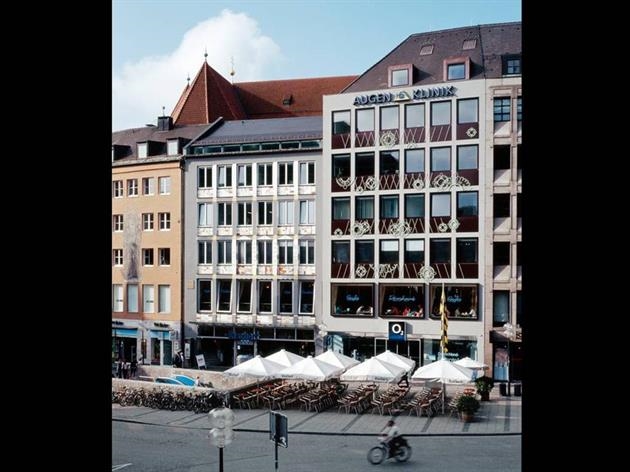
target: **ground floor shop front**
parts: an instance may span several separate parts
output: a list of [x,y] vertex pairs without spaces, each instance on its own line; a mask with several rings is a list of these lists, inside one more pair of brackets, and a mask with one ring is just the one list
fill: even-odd
[[179,332],[175,323],[157,322],[145,322],[133,320],[112,320],[112,361],[134,362],[143,365],[172,365],[174,354],[179,351]]

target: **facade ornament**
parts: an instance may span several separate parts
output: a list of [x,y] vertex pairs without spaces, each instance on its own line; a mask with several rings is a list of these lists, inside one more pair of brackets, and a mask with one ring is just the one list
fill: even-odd
[[365,234],[369,233],[371,226],[369,222],[367,221],[356,221],[352,227],[352,231],[355,236],[362,236]]
[[354,179],[351,177],[344,178],[342,177],[337,177],[335,180],[337,184],[338,185],[343,189],[345,190],[349,188],[352,184]]
[[434,278],[436,274],[436,271],[430,266],[426,265],[422,267],[418,273],[418,277],[423,278],[427,284],[431,282]]
[[396,138],[395,134],[391,131],[387,131],[381,135],[379,140],[381,145],[387,147],[392,147],[396,142]]
[[453,218],[449,221],[448,225],[451,230],[451,231],[455,232],[460,225],[459,221],[455,218]]
[[361,278],[367,277],[366,276],[368,271],[364,265],[358,265],[355,272],[356,277]]
[[410,224],[406,221],[396,221],[398,222],[393,222],[388,226],[387,231],[388,234],[399,236],[403,236],[411,233],[411,228]]
[[420,191],[424,189],[425,185],[424,180],[420,178],[416,178],[412,183],[412,186],[415,190]]
[[477,131],[474,127],[470,127],[466,132],[466,133],[469,138],[473,138],[477,136]]
[[446,223],[443,222],[438,225],[438,231],[443,233],[448,231],[449,227]]
[[379,277],[383,278],[387,278],[389,276],[393,276],[398,268],[398,264],[379,264]]
[[338,237],[343,235],[343,231],[339,228],[336,228],[333,233],[335,236],[339,236]]
[[376,179],[372,176],[371,176],[364,180],[364,182],[365,188],[368,190],[375,190],[377,187],[377,183]]

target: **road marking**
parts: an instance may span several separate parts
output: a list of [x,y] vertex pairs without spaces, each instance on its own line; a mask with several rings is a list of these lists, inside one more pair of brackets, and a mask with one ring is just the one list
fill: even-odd
[[112,472],[115,471],[121,470],[123,468],[132,465],[132,463],[127,463],[125,464],[117,465],[112,467]]

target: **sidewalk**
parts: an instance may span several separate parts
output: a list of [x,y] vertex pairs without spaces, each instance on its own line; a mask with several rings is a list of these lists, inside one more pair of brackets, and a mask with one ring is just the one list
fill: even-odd
[[[448,413],[431,417],[423,417],[409,416],[406,411],[396,419],[397,423],[402,433],[407,436],[495,435],[510,434],[520,434],[522,430],[521,411],[521,397],[502,397],[495,394],[491,396],[491,402],[481,402],[481,407],[471,423],[463,423],[454,415],[449,417]],[[299,434],[356,435],[377,435],[390,416],[370,413],[356,414],[337,413],[336,407],[320,413],[289,409],[280,412],[288,417],[289,433]],[[210,429],[206,414],[196,414],[190,411],[155,410],[144,407],[122,407],[117,404],[112,404],[112,420],[163,426],[202,429]],[[234,431],[269,432],[269,409],[234,409],[235,417]]]

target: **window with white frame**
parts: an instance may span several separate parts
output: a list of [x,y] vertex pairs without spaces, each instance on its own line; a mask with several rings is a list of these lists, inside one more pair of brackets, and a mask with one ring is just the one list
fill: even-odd
[[143,213],[142,216],[143,231],[153,231],[154,227],[154,214],[152,213]]
[[451,193],[435,193],[431,195],[431,217],[450,217],[451,213]]
[[408,128],[425,127],[425,104],[423,103],[421,104],[410,104],[405,106],[405,127]]
[[278,225],[282,226],[293,225],[294,202],[285,200],[278,202]]
[[131,313],[138,313],[138,284],[127,284],[127,311]]
[[240,226],[252,226],[252,205],[251,201],[246,203],[238,203],[238,217],[237,224]]
[[170,264],[170,248],[158,248],[159,265],[162,266],[169,266]]
[[273,164],[269,163],[263,164],[257,164],[258,180],[258,186],[271,186],[273,183]]
[[171,313],[171,289],[170,285],[158,285],[158,313]]
[[279,240],[278,243],[278,256],[279,264],[288,265],[293,264],[293,240]]
[[266,240],[258,240],[257,243],[257,264],[272,264],[273,261],[272,256],[272,241]]
[[142,250],[143,264],[145,266],[153,266],[154,264],[154,252],[153,248],[143,248]]
[[208,189],[212,188],[212,166],[204,166],[198,168],[198,189]]
[[251,313],[251,289],[252,285],[251,280],[238,280],[238,291],[237,312]]
[[207,312],[211,311],[212,303],[212,281],[208,280],[200,279],[197,284],[198,308],[199,312]]
[[462,99],[457,101],[457,120],[458,124],[473,123],[478,122],[478,98],[472,98],[470,99]]
[[198,227],[208,227],[212,226],[213,222],[212,217],[212,211],[213,205],[210,203],[198,203]]
[[332,134],[335,135],[349,133],[350,131],[350,111],[332,111]]
[[332,199],[332,216],[333,220],[350,220],[350,197],[338,197]]
[[159,225],[159,229],[162,230],[170,230],[171,226],[170,216],[170,212],[165,212],[163,213],[158,213]]
[[310,265],[314,264],[315,258],[315,240],[299,240],[299,263],[303,265]]
[[279,303],[280,303],[279,310],[281,314],[293,313],[293,283],[290,281],[280,281],[279,284],[279,294],[280,298]]
[[269,201],[259,201],[258,204],[258,225],[271,225],[273,221],[273,202]]
[[375,127],[375,119],[374,108],[363,108],[356,110],[356,132],[367,132],[374,131]]
[[390,107],[380,107],[380,130],[395,129],[399,129],[399,106],[392,106]]
[[405,210],[405,218],[424,218],[425,194],[404,194]]
[[171,177],[166,176],[168,177],[158,177],[159,193],[162,195],[166,195],[170,194],[171,188]]
[[154,301],[155,295],[155,289],[153,285],[143,285],[143,313],[155,313],[155,305]]
[[258,311],[262,313],[272,313],[272,282],[268,280],[258,281]]
[[218,303],[217,310],[222,312],[226,312],[230,311],[231,301],[231,291],[232,281],[225,279],[220,279],[217,281]]
[[431,126],[446,125],[451,125],[451,101],[446,101],[444,102],[431,102]]
[[220,240],[217,242],[218,256],[218,264],[232,264],[232,240]]
[[405,68],[403,69],[392,69],[391,71],[390,82],[392,87],[409,85],[410,83],[409,72],[409,68]]
[[447,80],[458,80],[466,78],[466,63],[456,63],[452,64],[447,64]]
[[137,144],[137,148],[138,158],[144,158],[148,157],[148,143],[144,142],[146,143],[139,143]]
[[250,265],[252,262],[252,246],[251,241],[244,241],[242,240],[237,242],[237,264],[245,264]]
[[311,185],[315,184],[315,162],[304,162],[299,164],[299,185]]
[[113,249],[113,265],[116,266],[122,266],[123,264],[123,249]]
[[498,97],[494,99],[493,106],[494,118],[494,122],[505,122],[510,121],[511,105],[511,101],[510,97]]
[[202,240],[198,242],[198,264],[208,265],[212,263],[212,241],[208,240]]
[[399,195],[387,195],[385,196],[380,196],[380,218],[399,218]]
[[407,149],[405,152],[405,173],[425,173],[425,149]]
[[124,192],[123,181],[121,180],[115,180],[117,181],[113,181],[113,195],[115,198],[119,198],[124,196]]
[[124,227],[124,219],[123,215],[117,214],[113,216],[113,223],[114,231],[117,232],[122,232]]
[[177,139],[173,139],[171,140],[167,140],[167,155],[172,156],[179,154],[179,140]]
[[300,204],[300,225],[315,225],[315,200],[303,200],[299,202]]
[[399,260],[399,240],[381,240],[380,243],[379,264],[398,264]]
[[228,188],[232,187],[232,169],[231,165],[223,165],[218,167],[218,184],[217,182],[219,188]]
[[431,172],[450,172],[451,168],[451,147],[440,147],[438,148],[431,148]]
[[364,196],[360,197],[355,197],[355,219],[374,219],[374,196],[369,196],[365,197]]
[[425,241],[421,239],[405,239],[405,243],[404,262],[407,264],[415,263],[416,264],[424,263],[424,253]]
[[138,196],[138,180],[136,179],[128,179],[127,182],[127,193],[129,197],[136,196]]
[[219,202],[218,205],[218,226],[232,226],[232,202]]
[[248,186],[252,186],[252,164],[246,164],[242,165],[237,165],[237,185],[240,187]]
[[151,177],[147,177],[149,178],[144,178],[142,179],[143,191],[143,195],[154,195],[155,191],[155,178]]
[[314,306],[313,302],[314,298],[314,281],[300,281],[299,302],[299,314],[312,314],[314,311]]
[[289,162],[282,162],[278,164],[278,185],[293,185],[293,163]]
[[113,292],[113,296],[112,303],[113,301],[112,310],[115,312],[123,312],[124,308],[123,286],[120,284],[112,284]]
[[466,145],[464,146],[457,146],[457,170],[478,169],[478,145]]

